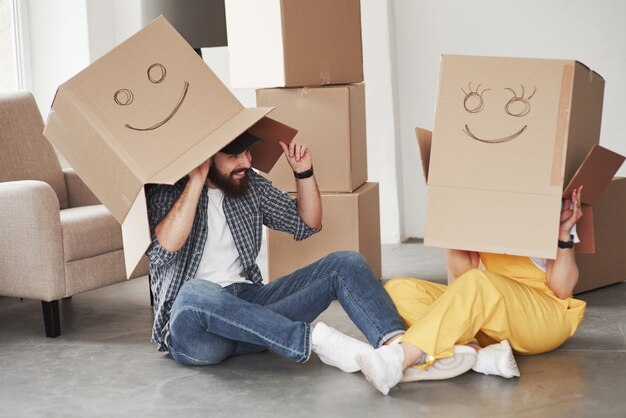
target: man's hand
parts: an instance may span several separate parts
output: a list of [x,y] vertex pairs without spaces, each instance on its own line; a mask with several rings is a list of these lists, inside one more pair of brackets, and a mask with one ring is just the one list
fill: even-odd
[[190,180],[195,181],[199,181],[202,185],[205,182],[211,165],[211,157],[197,167],[192,170],[189,174]]
[[581,203],[581,197],[582,185],[572,191],[571,198],[566,199],[561,212],[560,221],[559,239],[563,241],[569,241],[572,228],[582,216]]
[[167,215],[155,226],[155,233],[159,242],[162,247],[171,252],[178,251],[186,242],[191,232],[198,204],[211,164],[211,159],[209,158],[189,173],[189,179],[183,191],[179,196]]
[[[310,228],[321,229],[322,211],[321,199],[315,176],[311,176],[304,179],[299,179],[296,181],[297,199],[297,204],[299,213],[302,219]],[[311,154],[308,148],[302,144],[290,143],[288,147],[283,141],[279,141],[288,162],[294,172],[301,173],[312,168],[312,163]]]
[[287,160],[293,171],[300,173],[309,170],[312,166],[312,162],[311,153],[306,145],[291,142],[288,147],[283,141],[279,141],[284,153]]

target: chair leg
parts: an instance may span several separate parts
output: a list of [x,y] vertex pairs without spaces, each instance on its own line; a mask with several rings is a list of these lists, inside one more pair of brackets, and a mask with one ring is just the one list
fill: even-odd
[[154,300],[153,293],[151,288],[151,284],[150,275],[148,275],[148,282],[150,298],[150,304],[153,308],[154,304]]
[[42,301],[42,306],[44,319],[45,331],[47,337],[54,338],[60,336],[60,323],[59,302],[58,300],[54,300],[49,302],[45,301]]

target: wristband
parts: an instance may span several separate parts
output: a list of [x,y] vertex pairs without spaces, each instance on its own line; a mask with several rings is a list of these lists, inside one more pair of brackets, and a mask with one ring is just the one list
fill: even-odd
[[570,240],[568,241],[564,241],[558,240],[558,248],[565,249],[572,249],[574,246],[574,239],[573,241],[574,236],[572,235],[570,235]]
[[311,165],[311,168],[305,171],[299,173],[294,171],[294,177],[297,179],[305,179],[310,177],[313,176],[313,168]]

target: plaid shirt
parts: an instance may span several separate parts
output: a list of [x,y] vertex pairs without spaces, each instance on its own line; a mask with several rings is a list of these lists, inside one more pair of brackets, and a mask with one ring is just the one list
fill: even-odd
[[[173,185],[160,185],[152,184],[146,186],[148,213],[152,238],[152,242],[146,253],[150,262],[150,284],[154,299],[153,307],[155,316],[152,333],[152,341],[159,345],[159,351],[168,351],[164,341],[167,331],[171,307],[182,285],[196,276],[207,238],[208,219],[207,214],[208,201],[207,186],[205,185],[199,202],[191,232],[184,246],[176,252],[171,252],[160,246],[153,229],[168,213],[184,189],[189,177],[185,177]],[[246,278],[254,283],[262,283],[261,273],[256,261],[261,245],[263,224],[275,230],[291,233],[296,241],[302,240],[318,231],[306,225],[299,215],[295,199],[273,187],[270,182],[250,169],[249,174],[250,186],[246,194],[238,198],[224,197],[223,207],[227,223],[231,231],[235,245],[239,253]]]

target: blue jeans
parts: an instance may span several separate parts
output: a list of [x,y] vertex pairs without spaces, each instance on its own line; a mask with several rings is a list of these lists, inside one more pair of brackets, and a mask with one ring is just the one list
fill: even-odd
[[167,341],[170,353],[175,360],[186,365],[205,365],[219,363],[234,355],[258,352],[268,348],[286,357],[302,363],[309,359],[311,348],[311,322],[328,307],[333,300],[338,300],[350,318],[373,346],[377,347],[393,336],[406,329],[392,301],[362,256],[357,252],[343,251],[333,253],[310,265],[265,285],[259,284],[237,283],[224,288],[214,283],[198,279],[190,280],[183,285],[172,306]]

